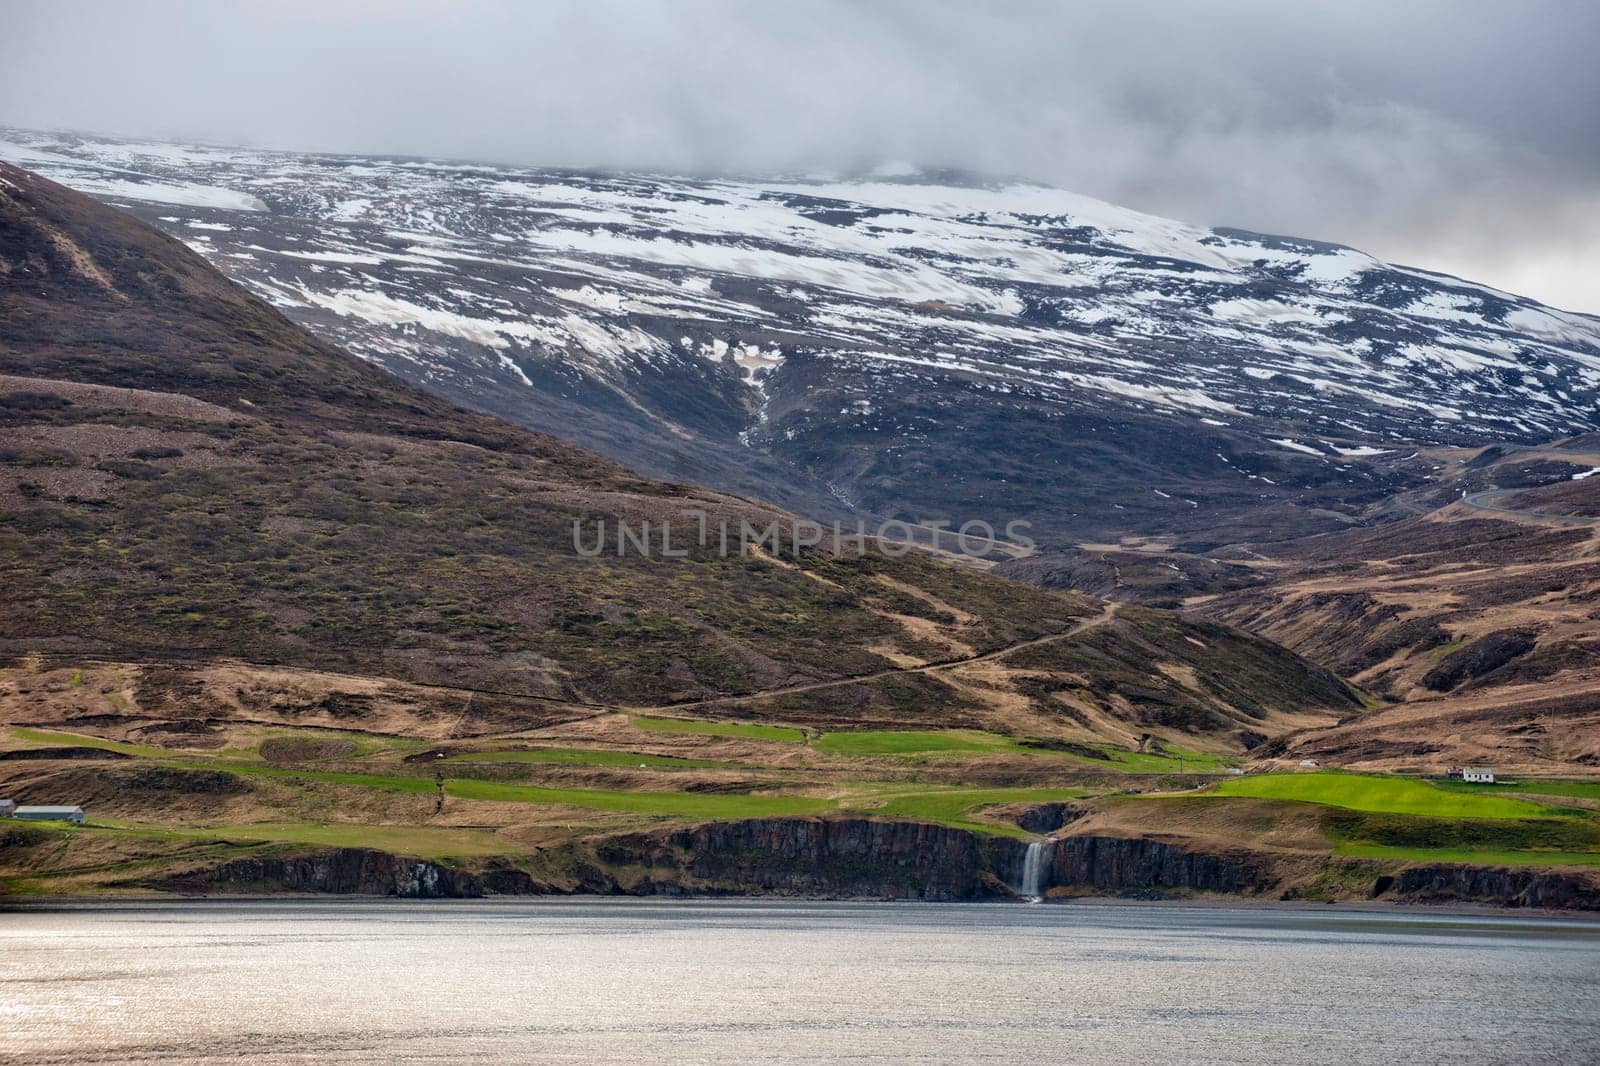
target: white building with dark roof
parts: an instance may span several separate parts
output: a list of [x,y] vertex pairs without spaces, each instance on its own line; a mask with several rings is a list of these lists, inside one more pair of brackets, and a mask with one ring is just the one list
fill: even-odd
[[86,818],[83,808],[79,806],[49,805],[16,806],[10,817],[21,820],[48,821],[65,821],[77,824],[83,823]]

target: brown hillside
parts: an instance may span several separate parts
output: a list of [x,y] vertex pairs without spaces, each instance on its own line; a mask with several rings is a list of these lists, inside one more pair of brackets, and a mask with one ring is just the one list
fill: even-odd
[[[428,692],[475,694],[471,715],[486,729],[545,719],[553,699],[572,713],[754,696],[748,705],[714,712],[880,724],[1001,721],[1025,697],[1003,677],[984,683],[897,672],[976,657],[1067,630],[1099,609],[1083,596],[1045,591],[942,564],[926,556],[808,550],[797,561],[692,547],[687,559],[585,558],[573,550],[572,523],[678,520],[681,538],[693,511],[761,526],[794,518],[754,501],[646,480],[547,436],[450,406],[322,343],[222,278],[180,244],[115,210],[10,166],[0,174],[0,652],[35,664],[43,677],[63,662],[127,663],[139,676],[71,713],[136,715],[296,713],[329,724],[389,716],[404,730],[449,734]],[[1032,673],[1070,670],[1097,715],[1230,739],[1241,726],[1349,701],[1304,661],[1234,635],[1243,654],[1280,672],[1241,691],[1174,695],[1170,678],[1146,687],[1093,679],[1099,660],[1040,661]],[[283,668],[310,672],[309,697],[273,698]],[[55,717],[29,712],[25,680],[12,689],[12,721]],[[1082,708],[1031,724],[1081,732]],[[804,687],[862,677],[865,696]],[[1111,656],[1118,678],[1140,666]]]
[[[1434,495],[1444,505],[1424,514],[1372,528],[1257,548],[1252,561],[1263,580],[1249,588],[1193,597],[1188,604],[1205,614],[1275,639],[1400,704],[1295,741],[1292,750],[1299,755],[1382,766],[1441,766],[1473,761],[1530,765],[1553,762],[1600,765],[1600,517],[1600,478],[1572,479],[1594,453],[1552,449],[1536,457],[1520,454],[1466,460],[1464,473]],[[1555,480],[1524,488],[1529,463],[1560,461]]]

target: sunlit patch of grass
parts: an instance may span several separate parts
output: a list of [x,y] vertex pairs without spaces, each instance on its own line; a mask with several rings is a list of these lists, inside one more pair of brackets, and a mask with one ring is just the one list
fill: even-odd
[[624,751],[578,748],[541,748],[537,749],[465,752],[452,755],[439,762],[446,763],[535,763],[540,764],[667,768],[733,768],[739,764],[720,761],[667,756]]
[[827,733],[813,743],[816,750],[836,754],[861,756],[884,755],[911,756],[951,753],[976,755],[989,754],[1024,755],[1069,759],[1102,769],[1130,773],[1218,773],[1236,761],[1230,757],[1168,746],[1160,754],[1131,751],[1106,745],[1094,745],[1092,749],[1105,755],[1104,761],[1072,749],[1051,746],[1046,742],[977,730],[869,730]]
[[[833,800],[785,794],[739,794],[573,789],[493,782],[467,778],[445,778],[442,783],[446,797],[513,803],[570,806],[606,811],[709,821],[819,813],[837,805]],[[207,765],[250,775],[421,794],[435,794],[441,785],[434,777],[328,771],[219,761]]]
[[1336,773],[1290,773],[1253,775],[1224,781],[1212,788],[1213,795],[1293,800],[1367,812],[1404,814],[1438,818],[1517,819],[1560,817],[1562,811],[1523,800],[1489,795],[1461,793],[1417,779]]
[[817,750],[836,754],[855,755],[895,755],[946,752],[1040,754],[1010,737],[974,730],[915,731],[907,730],[874,730],[866,731],[826,733],[813,744]]
[[1514,851],[1498,851],[1446,848],[1413,848],[1353,843],[1339,844],[1335,849],[1337,855],[1368,858],[1393,859],[1415,862],[1465,863],[1480,866],[1507,866],[1526,865],[1549,866],[1600,866],[1600,852]]
[[517,849],[490,830],[464,828],[369,825],[342,823],[269,822],[197,827],[168,827],[128,821],[108,820],[96,824],[112,831],[124,831],[160,840],[194,839],[219,841],[232,844],[281,843],[339,847],[368,848],[422,858],[504,855]]
[[1526,779],[1498,780],[1491,786],[1448,779],[1434,782],[1439,787],[1459,792],[1494,795],[1506,793],[1518,793],[1600,800],[1600,781]]
[[716,736],[797,743],[803,743],[806,738],[805,732],[798,728],[741,722],[709,721],[636,715],[631,718],[633,727],[648,731]]
[[[1572,811],[1573,817],[1505,818],[1459,818],[1449,819],[1327,808],[1322,818],[1324,832],[1336,846],[1372,846],[1428,854],[1445,851],[1464,855],[1485,856],[1504,854],[1600,854],[1600,820]],[[1492,857],[1473,861],[1492,862]]]
[[18,726],[11,729],[12,736],[16,739],[33,743],[62,747],[78,747],[102,750],[135,757],[158,758],[169,757],[176,753],[168,749],[111,740],[79,734],[54,731]]
[[325,783],[422,794],[437,792],[437,783],[432,777],[362,773],[313,769],[297,766],[289,767],[243,761],[219,760],[182,760],[175,764],[192,769],[218,769],[241,775],[291,780],[314,781]]
[[446,795],[466,799],[521,803],[573,806],[613,812],[709,821],[813,814],[836,808],[836,800],[784,794],[733,794],[552,788],[475,780],[453,779],[445,783]]
[[1183,748],[1173,745],[1165,745],[1160,753],[1141,752],[1107,746],[1099,747],[1118,768],[1131,773],[1183,773],[1212,774],[1219,773],[1236,764],[1238,760],[1233,757]]
[[1091,795],[1086,790],[1051,788],[991,788],[987,789],[944,789],[914,792],[889,792],[878,798],[847,801],[843,805],[848,809],[854,806],[872,815],[931,822],[988,834],[1025,838],[1033,835],[1010,823],[982,818],[981,812],[984,808],[1013,804],[1059,802]]

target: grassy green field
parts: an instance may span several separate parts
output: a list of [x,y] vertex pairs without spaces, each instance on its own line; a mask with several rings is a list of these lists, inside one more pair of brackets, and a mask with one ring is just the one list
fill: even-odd
[[1519,793],[1600,800],[1600,781],[1586,781],[1546,779],[1522,779],[1498,781],[1494,785],[1473,784],[1447,779],[1434,782],[1440,787],[1451,791],[1476,794],[1499,795],[1507,793]]
[[636,715],[631,718],[634,728],[649,731],[800,743],[806,740],[805,732],[797,728],[738,722],[718,722]]
[[[402,754],[425,749],[430,745],[430,741],[338,730],[302,731],[275,729],[267,732],[262,740],[348,741],[352,745],[347,757],[362,757],[375,754],[392,753]],[[15,739],[39,745],[92,748],[140,758],[169,759],[184,753],[163,747],[111,740],[81,734],[25,727],[12,727],[10,732]],[[260,759],[259,743],[247,746],[231,747],[217,750],[214,756],[237,759]]]
[[1450,819],[1402,814],[1367,812],[1328,807],[1321,822],[1326,836],[1336,845],[1373,846],[1425,853],[1447,851],[1475,854],[1533,853],[1600,854],[1600,820],[1582,815],[1509,819],[1463,818]]
[[931,822],[991,834],[1025,838],[1033,835],[1009,823],[985,820],[976,814],[983,808],[1008,804],[1056,802],[1079,798],[1089,794],[1086,790],[1038,788],[994,788],[990,789],[946,789],[911,792],[890,792],[863,803],[860,809],[863,813]]
[[1210,792],[1215,795],[1291,800],[1369,812],[1405,814],[1439,818],[1514,819],[1557,817],[1563,813],[1549,807],[1520,799],[1457,792],[1414,779],[1335,773],[1255,774],[1218,783]]
[[1467,849],[1448,849],[1412,848],[1352,843],[1339,845],[1334,849],[1337,855],[1381,859],[1394,859],[1416,862],[1466,863],[1476,865],[1600,866],[1600,852],[1502,851]]
[[97,749],[135,757],[157,758],[168,757],[173,753],[165,749],[144,745],[109,740],[77,734],[24,727],[12,727],[10,733],[16,739],[34,744],[58,747],[80,747]]
[[917,731],[902,730],[882,730],[826,733],[813,744],[817,750],[836,754],[853,755],[897,755],[948,752],[995,752],[1017,754],[1040,754],[1037,750],[1027,748],[1012,737],[973,730]]
[[467,828],[392,826],[339,823],[266,822],[198,827],[174,827],[120,820],[97,821],[88,831],[103,829],[169,839],[211,840],[236,844],[259,843],[286,843],[322,846],[374,848],[424,858],[437,858],[502,855],[515,850],[514,845],[489,830]]
[[445,783],[446,795],[466,799],[535,804],[573,806],[605,811],[705,821],[812,814],[835,808],[835,800],[784,794],[733,794],[552,788],[453,778]]
[[[459,777],[473,764],[509,763],[686,770],[737,766],[733,763],[611,749],[553,747],[464,752],[413,769],[399,760],[428,742],[332,732],[270,731],[267,738],[351,740],[334,766],[266,760],[253,735],[237,746],[206,753],[184,752],[51,730],[14,727],[11,738],[30,745],[91,747],[183,769],[221,771],[249,778],[433,797],[441,787],[447,799],[561,808],[682,823],[842,813],[931,822],[987,834],[1024,838],[1032,835],[983,811],[1001,805],[1065,801],[1095,795],[1097,788],[975,787],[842,778],[827,796],[778,791],[758,794],[554,786]],[[1323,830],[1334,854],[1371,858],[1509,865],[1600,865],[1600,818],[1533,797],[1600,798],[1600,781],[1516,781],[1490,787],[1335,772],[1264,774],[1225,779],[1192,799],[1214,796],[1296,801],[1325,807]],[[1231,759],[1172,747],[1155,755],[1104,747],[1109,763],[1089,758],[1081,751],[1049,749],[1021,738],[976,730],[872,730],[807,736],[801,729],[756,723],[704,721],[638,715],[632,724],[647,732],[718,736],[812,746],[819,753],[849,756],[926,758],[957,764],[960,756],[1027,755],[1128,773],[1219,772]],[[302,822],[281,813],[264,813],[264,821],[198,827],[93,819],[83,830],[248,847],[286,844],[369,847],[430,858],[477,857],[516,851],[515,844],[490,829]],[[586,815],[574,824],[603,824]]]
[[646,754],[626,751],[574,748],[541,748],[535,749],[460,753],[439,761],[443,763],[525,763],[575,765],[676,768],[730,768],[739,764],[718,761]]
[[[734,819],[815,813],[835,806],[834,801],[794,795],[764,795],[559,788],[492,782],[466,778],[446,778],[442,785],[446,796],[500,802],[572,806],[597,810],[702,820]],[[420,794],[434,794],[439,786],[432,777],[359,773],[230,763],[218,760],[186,765],[279,779],[298,780]]]
[[1238,759],[1168,745],[1160,755],[1110,747],[1101,748],[1119,771],[1131,773],[1180,773],[1215,774],[1237,764]]
[[[990,805],[1070,799],[1087,794],[1081,790],[1010,788],[968,790],[937,787],[924,790],[865,782],[845,787],[843,800],[790,794],[741,794],[560,788],[446,776],[442,785],[447,798],[557,806],[694,821],[819,814],[842,809],[929,821],[991,833],[1027,836],[1011,825],[974,818],[972,811]],[[28,730],[20,739],[66,745],[137,749],[140,754],[158,755],[166,764],[189,769],[217,770],[251,778],[306,782],[424,795],[436,794],[440,784],[431,775],[362,772],[269,764],[231,751],[228,757],[198,756],[62,733]],[[362,826],[264,823],[255,826],[173,830],[180,835],[214,836],[249,829],[251,839],[373,846],[406,830],[375,825],[370,837]],[[1011,738],[971,731],[902,734],[890,732],[832,734],[860,742],[854,749],[861,752],[940,750],[1010,750],[1017,745]],[[464,753],[438,762],[531,761],[600,765],[709,766],[710,761],[582,749]],[[668,731],[752,730],[762,739],[800,740],[800,730],[740,723],[701,723],[667,719],[646,719],[648,728],[669,721]],[[142,824],[140,832],[157,828]]]
[[429,777],[395,774],[364,773],[271,765],[239,760],[215,759],[180,759],[169,761],[174,765],[188,769],[218,770],[239,775],[287,780],[299,780],[421,794],[435,793],[437,787],[435,781]]
[[1144,753],[1102,745],[1095,748],[1106,755],[1106,760],[1093,759],[1075,752],[1046,747],[1023,738],[975,730],[914,731],[909,729],[827,733],[812,744],[816,749],[827,753],[860,756],[896,755],[981,754],[1027,755],[1072,760],[1085,766],[1125,773],[1164,773],[1187,772],[1205,774],[1218,773],[1237,761],[1228,757],[1169,746],[1162,754]]

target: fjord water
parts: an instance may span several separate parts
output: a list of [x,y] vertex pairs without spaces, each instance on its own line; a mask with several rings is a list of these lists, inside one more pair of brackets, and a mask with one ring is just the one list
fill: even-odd
[[1589,1062],[1600,1060],[1600,924],[1511,917],[1094,905],[1056,906],[603,901],[449,902],[290,901],[123,904],[0,909],[0,1062],[609,1062],[710,1061],[774,1063],[885,1062],[1362,1062],[1366,1061]]

